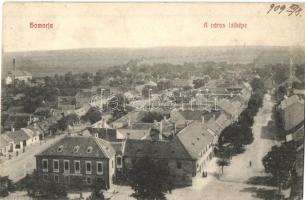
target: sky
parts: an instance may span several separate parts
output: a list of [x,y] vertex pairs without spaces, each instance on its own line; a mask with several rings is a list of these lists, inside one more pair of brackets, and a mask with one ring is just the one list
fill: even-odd
[[[248,45],[281,46],[305,46],[305,4],[300,5],[303,9],[299,16],[288,16],[285,11],[280,14],[273,11],[267,14],[271,3],[154,3],[39,3],[14,3],[10,2],[3,5],[3,51],[8,52],[89,48],[142,48],[166,46],[180,46],[184,47],[205,46]],[[53,29],[31,29],[29,23],[53,23]],[[228,27],[228,23],[235,23],[233,22],[247,24],[247,28],[241,29],[233,29]],[[210,28],[213,23],[225,24],[226,28]],[[204,28],[204,22],[208,22],[208,28]],[[285,3],[287,7],[292,3]]]

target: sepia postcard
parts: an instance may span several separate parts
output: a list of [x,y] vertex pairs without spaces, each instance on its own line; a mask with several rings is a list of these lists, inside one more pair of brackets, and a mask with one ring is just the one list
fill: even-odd
[[0,199],[9,200],[53,199],[88,200],[292,200],[303,200],[304,148],[305,48],[305,3],[211,3],[203,2],[183,3],[131,2],[127,3],[77,2],[5,2],[3,6],[1,85],[0,182]]

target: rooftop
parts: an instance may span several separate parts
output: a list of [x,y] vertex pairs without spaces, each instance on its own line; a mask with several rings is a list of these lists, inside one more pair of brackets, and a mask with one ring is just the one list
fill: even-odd
[[38,154],[37,156],[60,156],[83,157],[105,158],[107,159],[115,155],[115,151],[109,142],[103,140],[98,138],[92,137],[72,136],[74,137],[66,137],[62,139],[44,151]]
[[135,140],[127,139],[125,143],[124,151],[124,155],[128,157],[136,157],[138,158],[147,156],[151,158],[166,159],[181,159],[192,160],[192,159],[188,153],[179,141],[175,139],[169,142],[165,141],[142,140]]
[[189,125],[178,133],[177,136],[180,141],[191,156],[195,159],[199,157],[200,156],[200,152],[209,144],[213,142],[214,136],[206,130],[205,126],[200,122],[194,121]]

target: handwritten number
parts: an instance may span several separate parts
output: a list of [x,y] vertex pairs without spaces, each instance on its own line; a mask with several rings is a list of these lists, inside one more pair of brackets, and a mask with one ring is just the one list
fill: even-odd
[[275,4],[271,4],[270,7],[270,9],[267,13],[267,14],[274,8]]
[[271,11],[279,13],[280,14],[284,11],[285,11],[289,14],[287,15],[290,16],[293,14],[296,16],[301,16],[300,14],[303,10],[300,6],[296,4],[291,4],[288,9],[286,6],[287,5],[280,5],[272,4],[271,3],[270,8],[267,13],[268,15]]
[[299,8],[295,13],[296,16],[298,16],[303,9],[301,8]]
[[300,7],[298,5],[294,4],[293,4],[288,8],[291,9],[286,11],[290,14],[287,15],[290,16]]
[[284,6],[283,4],[280,8],[281,11],[277,14],[281,14],[286,8],[285,4]]
[[280,7],[280,5],[277,5],[274,9],[274,11],[277,11]]

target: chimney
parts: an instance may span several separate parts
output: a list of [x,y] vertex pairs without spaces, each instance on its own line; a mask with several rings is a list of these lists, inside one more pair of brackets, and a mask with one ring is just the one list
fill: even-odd
[[130,116],[128,116],[128,127],[131,127],[131,123]]
[[161,119],[160,124],[159,137],[160,141],[161,140],[164,138],[162,137],[163,131],[163,122]]
[[176,136],[177,130],[176,123],[174,123],[174,133]]
[[15,74],[16,69],[15,62],[15,58],[13,58],[13,66],[14,76]]
[[102,128],[106,128],[106,123],[104,117],[102,120]]
[[201,116],[202,122],[203,125],[205,123],[205,119],[204,115]]

